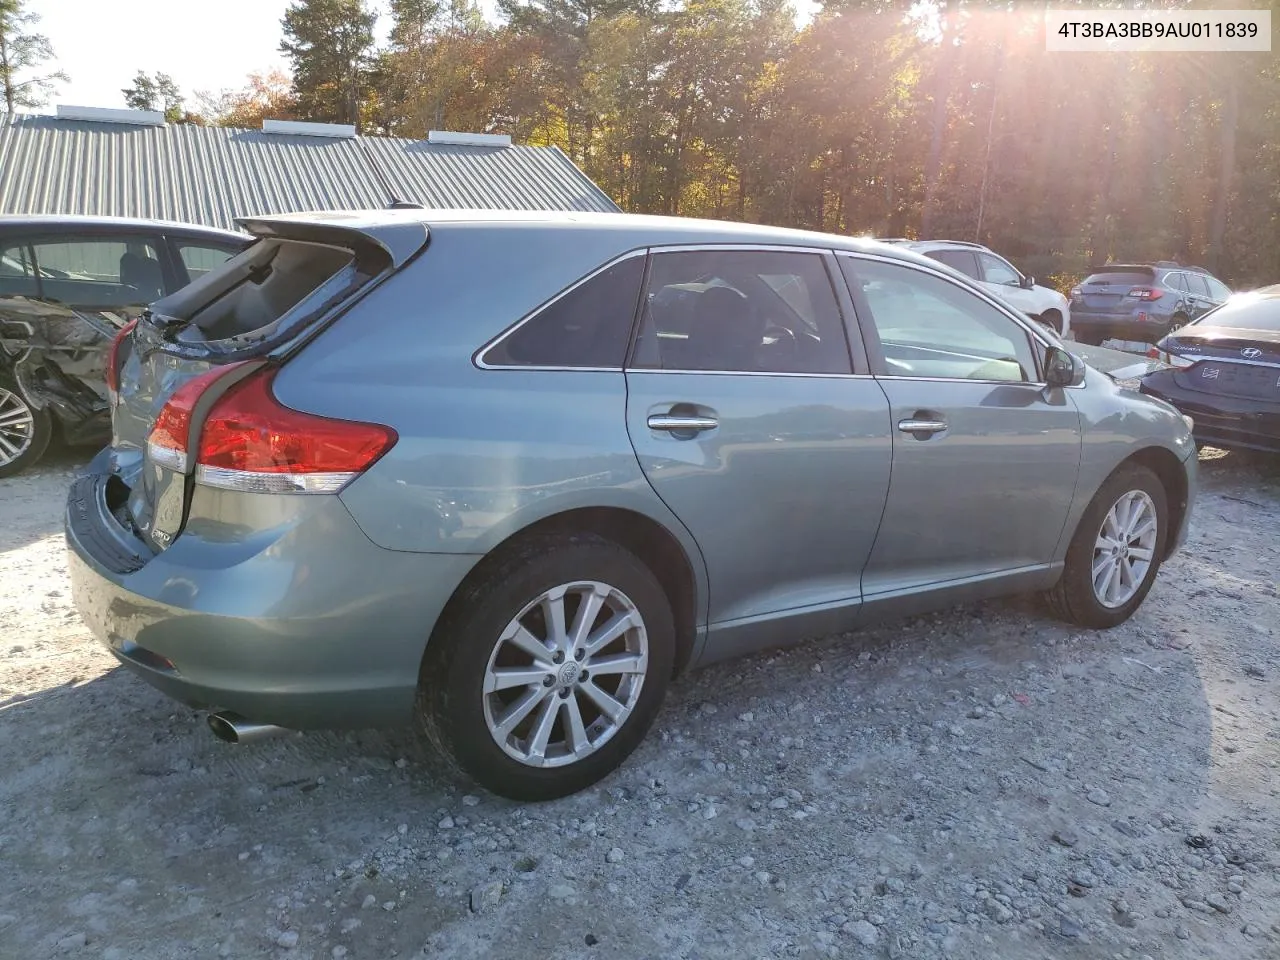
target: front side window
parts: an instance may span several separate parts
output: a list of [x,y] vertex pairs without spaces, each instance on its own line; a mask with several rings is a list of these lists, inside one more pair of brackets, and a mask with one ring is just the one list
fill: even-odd
[[771,373],[848,374],[852,370],[841,315],[821,254],[746,250],[665,251],[654,255],[633,367],[645,369]]
[[1016,286],[1020,284],[1020,276],[1012,266],[998,257],[982,252],[979,256],[981,262],[985,280],[989,283]]
[[189,279],[193,282],[224,263],[235,255],[238,251],[223,247],[205,245],[183,241],[177,241],[178,253]]
[[981,278],[974,254],[970,251],[958,250],[939,250],[926,253],[927,256],[947,265],[976,280]]
[[879,340],[884,363],[878,374],[902,377],[1028,382],[1037,380],[1036,357],[1027,331],[1001,311],[956,283],[908,266],[869,260],[840,259],[852,290],[862,292],[871,316],[859,318],[864,327],[871,326]]
[[490,366],[551,366],[558,367],[619,368],[623,365],[644,271],[644,256],[631,256],[606,267],[552,301],[485,352],[482,359]]
[[163,273],[156,243],[149,238],[140,238],[59,240],[38,242],[33,245],[35,264],[42,279],[46,296],[71,305],[121,306],[148,303],[164,296]]

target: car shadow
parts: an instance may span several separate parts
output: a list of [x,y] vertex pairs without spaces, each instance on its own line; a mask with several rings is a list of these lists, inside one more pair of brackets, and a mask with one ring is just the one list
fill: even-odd
[[[488,875],[508,883],[511,909],[533,909],[551,872],[603,863],[616,835],[675,877],[710,875],[706,851],[786,865],[788,884],[805,890],[837,868],[872,885],[883,871],[910,875],[919,896],[942,903],[966,882],[1020,876],[1022,849],[1049,850],[1050,884],[1066,892],[1072,861],[1053,833],[1069,828],[1082,838],[1070,857],[1106,857],[1118,845],[1136,853],[1091,865],[1104,888],[1135,872],[1133,857],[1170,861],[1187,853],[1183,838],[1211,831],[1199,812],[1209,808],[1213,719],[1196,665],[1157,596],[1131,626],[1107,633],[1075,632],[1017,604],[989,604],[893,623],[714,666],[676,682],[652,733],[622,769],[584,793],[548,804],[521,806],[484,793],[450,773],[412,730],[295,733],[235,747],[213,739],[201,713],[174,703],[123,669],[0,701],[0,807],[8,810],[6,852],[50,902],[71,902],[108,872],[113,879],[95,903],[116,938],[143,944],[158,916],[275,915],[281,894],[296,928],[329,930],[332,941],[414,951],[440,930],[468,922],[467,890]],[[415,899],[413,912],[363,911],[363,930],[342,941],[310,887],[333,888],[344,902],[399,903],[402,889]],[[24,918],[5,933],[24,956],[46,949],[72,928],[45,929]],[[600,920],[612,942],[660,945],[635,910]],[[752,902],[771,891],[746,872],[718,894]],[[525,931],[491,931],[490,956],[517,956]],[[630,866],[611,875],[625,897],[645,889]],[[0,890],[0,914],[22,915],[11,891]],[[553,924],[539,948],[555,952],[564,932]],[[525,873],[545,880],[521,886]]]

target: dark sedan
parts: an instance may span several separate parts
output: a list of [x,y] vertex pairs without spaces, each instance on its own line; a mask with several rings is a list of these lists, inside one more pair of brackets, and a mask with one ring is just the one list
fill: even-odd
[[72,444],[105,442],[110,433],[109,410],[110,387],[105,372],[109,348],[118,333],[141,314],[146,305],[191,283],[249,245],[250,238],[240,233],[183,224],[122,218],[63,216],[0,216],[0,478],[17,473],[37,462],[55,433]]
[[1141,391],[1168,401],[1195,421],[1194,434],[1197,442],[1224,448],[1243,448],[1280,453],[1280,284],[1238,296],[1161,340],[1154,351],[1169,367],[1148,374],[1141,382]]

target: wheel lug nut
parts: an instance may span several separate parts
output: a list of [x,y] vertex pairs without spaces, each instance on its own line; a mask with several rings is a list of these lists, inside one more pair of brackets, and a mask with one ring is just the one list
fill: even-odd
[[579,682],[584,682],[588,680],[590,676],[589,671],[583,670],[579,677]]
[[553,686],[555,682],[555,678],[549,675],[544,678],[543,685],[547,687]]
[[563,652],[557,651],[553,656],[553,663],[559,664],[563,662],[565,658]]
[[564,688],[559,691],[559,696],[563,699],[568,698],[570,692],[568,688]]
[[575,660],[580,661],[584,659],[585,651],[581,649],[577,649],[574,654]]

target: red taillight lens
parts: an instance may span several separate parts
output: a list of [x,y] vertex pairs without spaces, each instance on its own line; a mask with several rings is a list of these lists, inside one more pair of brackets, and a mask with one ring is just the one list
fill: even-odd
[[217,401],[202,424],[195,479],[206,485],[252,492],[283,493],[321,493],[337,491],[379,459],[398,441],[395,430],[379,424],[340,420],[294,410],[281,404],[270,390],[275,371],[265,369],[234,385]]
[[138,324],[138,317],[127,323],[116,335],[113,339],[107,353],[105,372],[105,379],[108,390],[113,399],[118,395],[119,385],[119,353],[123,342]]
[[1128,297],[1145,301],[1154,301],[1160,299],[1163,294],[1159,289],[1144,287],[1136,287],[1129,290]]
[[188,465],[189,437],[192,413],[196,403],[209,386],[242,364],[236,363],[214,368],[186,382],[172,394],[161,410],[148,437],[147,454],[153,462],[184,473]]

